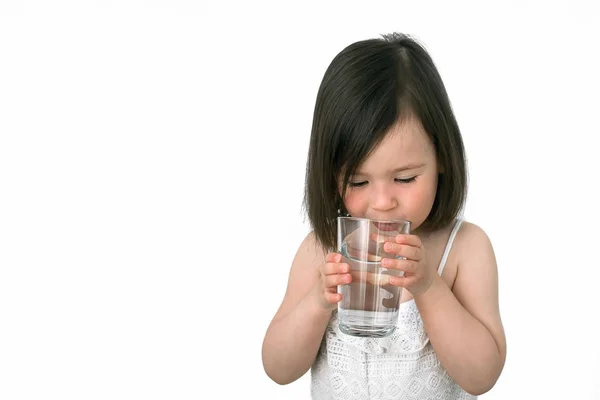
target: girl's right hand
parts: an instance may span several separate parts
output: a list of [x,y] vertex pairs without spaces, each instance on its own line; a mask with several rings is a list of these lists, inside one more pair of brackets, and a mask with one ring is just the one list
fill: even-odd
[[348,264],[342,262],[342,255],[338,253],[333,252],[326,255],[325,262],[321,265],[319,270],[320,274],[319,285],[318,289],[321,294],[320,299],[321,306],[327,310],[332,310],[337,308],[337,303],[342,300],[342,295],[337,292],[338,285],[343,285],[350,284],[352,280],[352,276],[350,274],[350,268]]

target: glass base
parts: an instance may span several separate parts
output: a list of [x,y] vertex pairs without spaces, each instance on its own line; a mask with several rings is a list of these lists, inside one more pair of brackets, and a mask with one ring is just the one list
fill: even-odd
[[385,327],[361,326],[359,325],[354,325],[350,326],[348,325],[340,324],[339,327],[340,331],[348,335],[359,337],[382,338],[390,335],[394,332],[396,328],[395,326]]

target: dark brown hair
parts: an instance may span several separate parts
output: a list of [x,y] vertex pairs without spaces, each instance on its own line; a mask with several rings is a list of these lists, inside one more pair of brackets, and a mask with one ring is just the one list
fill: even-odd
[[[343,49],[333,60],[324,74],[317,96],[307,161],[304,206],[311,225],[319,242],[326,248],[335,248],[337,215],[345,212],[342,200],[350,177],[376,146],[380,143],[394,123],[409,117],[417,117],[435,147],[437,161],[440,168],[436,197],[431,211],[423,225],[424,229],[435,230],[446,226],[457,217],[465,204],[467,192],[467,174],[465,153],[460,131],[441,77],[434,63],[425,48],[412,37],[404,34],[394,33],[377,38],[356,42]],[[340,195],[338,177],[343,176],[342,195]]]

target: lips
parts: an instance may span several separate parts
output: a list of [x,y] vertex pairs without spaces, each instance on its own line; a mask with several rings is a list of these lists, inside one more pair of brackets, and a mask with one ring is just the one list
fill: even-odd
[[381,231],[391,231],[398,230],[398,223],[390,222],[375,222],[374,220],[373,224],[375,227]]

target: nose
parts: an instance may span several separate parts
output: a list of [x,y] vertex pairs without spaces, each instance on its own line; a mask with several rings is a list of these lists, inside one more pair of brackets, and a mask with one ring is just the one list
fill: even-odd
[[390,185],[384,184],[378,185],[373,185],[373,190],[371,196],[371,207],[374,211],[385,212],[395,209],[398,205],[398,202]]

